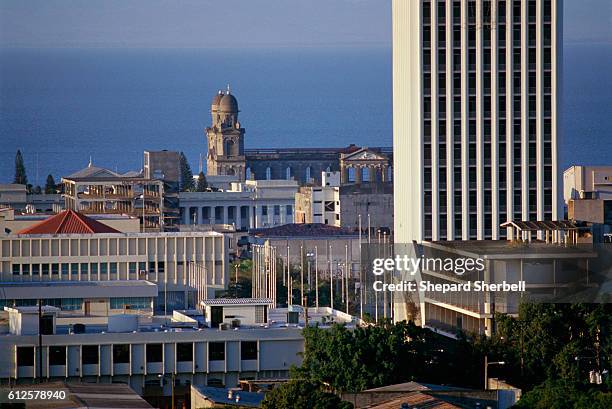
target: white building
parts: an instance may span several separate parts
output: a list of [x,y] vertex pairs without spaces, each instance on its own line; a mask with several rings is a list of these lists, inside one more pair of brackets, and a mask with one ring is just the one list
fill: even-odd
[[322,185],[324,186],[311,186],[301,187],[299,191],[295,196],[295,210],[297,223],[317,223],[340,227],[341,223],[340,192],[340,187],[330,186]]
[[448,0],[393,0],[393,65],[395,220],[395,243],[415,240],[500,239],[508,233],[499,227],[502,222],[513,220],[554,220],[558,218],[557,134],[560,117],[562,43],[562,0]]
[[[127,383],[140,394],[145,394],[147,386],[160,387],[160,376],[174,374],[178,385],[191,384],[218,386],[237,386],[239,379],[274,378],[288,378],[290,365],[300,365],[303,346],[301,330],[297,325],[243,326],[229,330],[198,328],[197,321],[190,324],[174,320],[166,326],[155,324],[140,326],[129,316],[117,315],[109,318],[108,325],[87,326],[84,333],[70,333],[67,325],[49,325],[42,339],[42,379],[108,383],[115,382]],[[33,307],[8,308],[3,314],[12,316],[10,328],[4,334],[0,334],[0,377],[5,383],[9,377],[22,383],[40,379],[38,327],[38,307]],[[44,306],[43,315],[53,320],[58,308]],[[172,393],[168,384],[163,391],[167,397]]]
[[180,192],[179,197],[182,224],[232,224],[236,226],[236,230],[246,230],[252,228],[271,227],[294,222],[294,208],[295,194],[299,188],[296,180],[248,180],[241,183],[231,183],[231,189],[226,191],[198,192]]
[[564,199],[567,204],[570,200],[585,199],[591,199],[612,200],[612,166],[581,166],[575,165],[564,171]]
[[[307,320],[304,310],[296,309],[293,323],[287,323],[289,312],[285,309],[271,309],[263,318],[258,312],[261,303],[237,299],[220,301],[222,319],[230,319],[236,315],[252,317],[241,321],[232,327],[207,328],[196,312],[174,311],[172,319],[163,325],[156,324],[153,316],[150,324],[140,326],[133,315],[114,315],[109,317],[106,323],[86,326],[83,332],[71,330],[70,322],[59,322],[60,308],[48,306],[42,307],[42,343],[39,344],[38,306],[6,308],[0,315],[9,325],[0,326],[0,380],[4,383],[8,381],[22,384],[42,379],[46,381],[56,380],[110,383],[124,382],[144,396],[151,392],[170,396],[172,392],[170,381],[160,391],[160,379],[174,377],[178,386],[190,384],[235,387],[241,379],[287,379],[291,365],[301,365],[304,342],[301,331]],[[324,327],[333,321],[353,326],[359,322],[349,315],[328,308],[308,309],[308,322],[315,322]],[[78,323],[83,317],[75,317],[71,323]],[[206,314],[218,315],[205,307]]]
[[[196,297],[227,287],[227,239],[223,234],[212,232],[120,233],[94,220],[73,213],[67,215],[62,225],[65,230],[54,229],[60,214],[28,229],[40,234],[14,234],[0,238],[0,281],[28,282],[33,281],[102,281],[147,280],[158,284],[159,296],[156,308],[170,311],[175,308],[187,308],[197,303]],[[80,230],[91,227],[95,230]]]

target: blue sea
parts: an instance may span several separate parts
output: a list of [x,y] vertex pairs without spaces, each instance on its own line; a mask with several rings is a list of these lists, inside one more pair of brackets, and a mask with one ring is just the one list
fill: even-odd
[[[391,51],[387,48],[279,48],[267,49],[0,49],[0,183],[11,182],[14,171],[14,156],[17,149],[23,151],[30,183],[43,184],[48,173],[57,179],[86,166],[91,156],[94,164],[122,172],[142,168],[142,150],[176,150],[185,152],[195,173],[199,167],[199,156],[207,154],[203,130],[210,122],[210,100],[215,93],[229,84],[240,105],[240,121],[246,129],[245,141],[246,147],[341,147],[351,143],[374,146],[392,145],[392,127]],[[612,46],[608,45],[565,46],[561,167],[575,163],[612,165]]]

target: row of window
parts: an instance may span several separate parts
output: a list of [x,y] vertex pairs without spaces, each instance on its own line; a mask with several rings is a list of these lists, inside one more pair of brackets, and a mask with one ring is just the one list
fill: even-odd
[[[95,365],[99,364],[99,345],[82,345],[81,349],[82,365]],[[130,344],[117,344],[113,345],[112,354],[114,364],[125,364],[130,363]],[[34,351],[34,347],[25,346],[23,347],[17,347],[17,366],[33,366],[35,361]],[[67,346],[49,346],[49,365],[66,365]],[[193,343],[176,343],[176,358],[177,362],[192,362],[194,357]],[[241,341],[240,350],[241,360],[258,360],[258,347],[256,341]],[[224,361],[226,352],[225,346],[225,342],[208,342],[208,357],[209,361]],[[163,344],[145,344],[146,358],[146,363],[161,363],[163,355]]]
[[[107,278],[109,274],[117,274],[121,263],[113,262],[107,263],[59,263],[25,264],[12,264],[12,273],[15,275],[59,275],[66,276],[71,275],[73,279],[80,274],[85,275],[90,274],[94,276],[99,275],[103,278]],[[156,262],[126,262],[128,274],[135,274],[143,271],[147,272],[147,263],[149,268],[148,273],[164,273],[165,269],[165,262],[160,261]],[[177,263],[182,265],[182,260]]]
[[[269,213],[271,207],[274,215],[275,216],[280,216],[281,211],[280,207],[282,206],[276,205],[272,206],[263,205],[261,208],[262,216],[267,216]],[[286,205],[285,208],[285,214],[290,217],[293,213],[293,206],[291,205]]]
[[[505,22],[508,16],[507,11],[508,6],[512,7],[513,22],[517,23],[521,23],[522,7],[522,0],[504,1],[502,0],[497,3],[497,22],[501,23]],[[493,14],[492,1],[486,0],[482,0],[482,10],[483,22],[489,26],[493,21]],[[535,22],[537,15],[537,4],[539,0],[530,0],[527,4],[526,16],[529,22]],[[466,11],[469,23],[474,24],[477,16],[477,11],[476,0],[468,0]],[[438,0],[437,14],[438,24],[444,24],[446,19],[446,0]],[[452,3],[452,14],[453,22],[457,24],[461,22],[461,0],[454,0]],[[431,24],[432,11],[430,0],[424,0],[422,12],[424,23]],[[544,0],[542,13],[544,22],[550,22],[552,14],[552,0]]]
[[[81,310],[83,305],[83,298],[56,298],[52,299],[43,299],[42,304],[59,308],[64,311],[70,311]],[[38,305],[38,299],[0,299],[0,309],[6,306],[11,307],[30,306],[34,306]]]
[[[143,297],[119,297],[110,299],[110,309],[151,309],[151,298]],[[83,298],[57,298],[53,299],[43,299],[42,304],[59,308],[64,311],[75,311],[83,309]],[[29,306],[34,306],[38,305],[38,299],[19,299],[15,300],[7,299],[2,299],[0,302],[0,308],[6,306],[12,307]]]

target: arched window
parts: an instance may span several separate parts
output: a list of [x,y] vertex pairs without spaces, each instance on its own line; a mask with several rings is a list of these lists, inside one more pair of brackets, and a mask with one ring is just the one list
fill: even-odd
[[292,168],[288,167],[286,169],[286,178],[287,180],[291,180],[291,169]]
[[266,170],[266,180],[271,180],[272,178],[272,171],[270,167],[267,167]]
[[311,176],[312,171],[310,166],[308,166],[305,171],[305,180],[307,183],[311,180],[312,176],[312,174]]
[[233,141],[228,139],[225,143],[225,147],[224,152],[225,156],[234,156],[234,143]]
[[252,173],[251,174],[251,169],[252,168],[248,167],[247,166],[245,174],[245,178],[248,180],[251,179]]

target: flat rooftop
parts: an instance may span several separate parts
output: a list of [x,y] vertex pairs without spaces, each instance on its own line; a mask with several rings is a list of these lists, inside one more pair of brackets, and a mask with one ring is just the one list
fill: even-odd
[[241,306],[250,305],[254,306],[265,305],[272,305],[274,301],[272,299],[264,298],[216,298],[214,299],[205,299],[200,302],[201,305],[212,306]]
[[158,288],[156,284],[152,282],[144,280],[117,280],[115,281],[43,281],[21,282],[0,282],[0,292],[3,292],[4,297],[10,299],[36,299],[67,298],[107,298],[130,297],[158,297]]
[[445,251],[475,258],[479,257],[490,259],[556,258],[588,258],[597,257],[597,253],[593,249],[591,245],[566,245],[554,243],[546,243],[541,241],[523,242],[515,242],[504,240],[477,240],[469,241],[459,240],[448,241],[423,242],[423,246],[436,250]]

